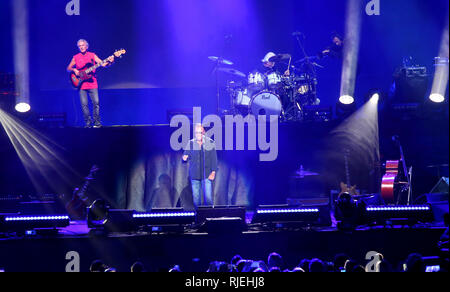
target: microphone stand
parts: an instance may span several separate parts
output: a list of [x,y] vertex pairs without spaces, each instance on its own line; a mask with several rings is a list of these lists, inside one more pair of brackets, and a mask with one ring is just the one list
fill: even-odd
[[[311,62],[311,61],[309,56],[306,53],[306,51],[299,37],[299,34],[296,34],[295,37],[302,52],[304,56],[304,58],[306,62],[306,67],[308,72],[307,77],[308,82],[308,86],[310,86],[314,100],[314,104],[316,103],[317,97],[316,90],[314,82],[317,78],[317,74],[314,66],[316,65]],[[309,72],[312,72],[312,81]],[[304,34],[300,33],[304,38],[305,38]]]
[[216,88],[217,110],[217,114],[220,114],[220,92],[219,83],[218,70],[221,59],[222,58],[218,58],[215,64],[215,66],[213,70],[213,73],[215,73]]

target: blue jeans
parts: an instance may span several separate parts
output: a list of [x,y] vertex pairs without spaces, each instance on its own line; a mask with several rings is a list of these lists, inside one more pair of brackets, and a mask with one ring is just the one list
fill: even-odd
[[[201,180],[191,180],[192,189],[193,193],[193,200],[195,207],[202,205],[205,205],[212,206],[213,204],[212,191],[212,181],[208,179],[207,179],[203,181],[203,184]],[[202,199],[201,192],[202,184],[203,186],[203,197]],[[203,200],[203,204],[202,203]]]
[[80,101],[82,106],[83,115],[86,126],[91,126],[92,122],[92,120],[90,114],[88,103],[88,93],[91,100],[93,109],[93,121],[96,126],[101,125],[99,109],[99,100],[98,89],[90,89],[86,90],[80,90],[79,93],[80,97]]

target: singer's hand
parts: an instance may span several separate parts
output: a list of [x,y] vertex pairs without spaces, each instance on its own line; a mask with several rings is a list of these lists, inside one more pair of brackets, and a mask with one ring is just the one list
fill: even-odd
[[209,176],[208,179],[212,181],[216,180],[215,179],[215,174],[216,174],[214,170]]
[[188,159],[190,157],[188,155],[184,155],[182,158],[185,163]]

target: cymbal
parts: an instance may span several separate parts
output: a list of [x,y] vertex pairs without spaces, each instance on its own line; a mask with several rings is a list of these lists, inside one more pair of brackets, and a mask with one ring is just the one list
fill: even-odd
[[246,75],[243,73],[237,70],[229,68],[220,68],[216,69],[220,72],[221,72],[233,75],[239,77],[246,78]]
[[320,59],[316,56],[308,56],[298,61],[294,62],[294,64],[300,64],[298,63],[302,64],[307,62],[308,61],[316,61]]
[[221,58],[222,57],[210,56],[207,58],[214,62],[217,62],[221,64],[229,65],[233,65],[233,61],[232,63],[231,61]]
[[276,62],[274,63],[279,62],[285,60],[287,60],[291,58],[291,55],[289,54],[279,54],[269,59],[269,62]]

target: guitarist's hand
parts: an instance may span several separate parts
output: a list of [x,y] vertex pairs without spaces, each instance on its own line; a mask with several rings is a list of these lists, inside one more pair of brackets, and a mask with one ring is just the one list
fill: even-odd
[[105,67],[112,64],[114,61],[114,56],[110,56],[109,58],[108,56],[107,62],[103,63],[103,65],[101,66]]
[[75,69],[73,69],[73,73],[74,72],[76,76],[79,76],[79,70]]

